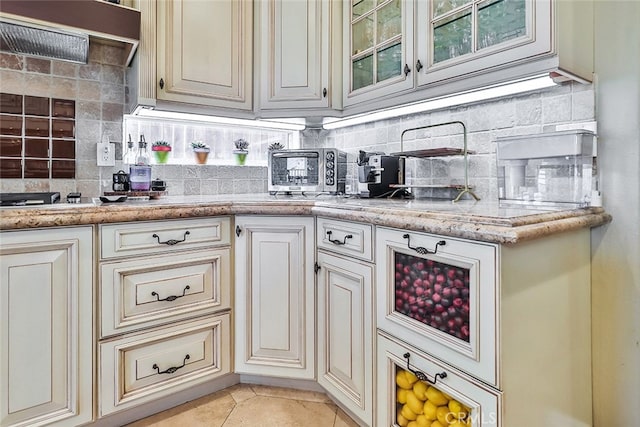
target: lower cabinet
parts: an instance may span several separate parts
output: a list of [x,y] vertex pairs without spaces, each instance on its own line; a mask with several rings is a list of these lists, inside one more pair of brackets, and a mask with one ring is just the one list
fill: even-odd
[[313,268],[315,248],[314,217],[294,217],[236,216],[235,264],[236,268],[235,281],[235,372],[243,374],[254,374],[289,378],[310,379],[315,378],[315,336],[314,283]]
[[317,263],[319,268],[317,278],[318,336],[317,369],[318,383],[329,393],[367,425],[372,425],[373,417],[373,301],[372,292],[373,266],[362,262],[357,262],[331,254],[318,252]]
[[99,362],[100,416],[105,415],[142,404],[180,391],[231,372],[230,324],[229,313],[223,314],[134,334],[130,334],[122,338],[102,341],[99,346]]
[[54,425],[59,426],[74,426],[90,422],[93,418],[93,230],[89,227],[11,231],[0,233],[0,423],[1,427]]

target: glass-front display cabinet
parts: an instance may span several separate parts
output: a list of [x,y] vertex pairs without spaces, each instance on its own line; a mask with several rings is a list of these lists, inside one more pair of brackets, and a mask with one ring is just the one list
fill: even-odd
[[484,69],[516,62],[540,54],[551,51],[551,0],[432,0],[417,2],[417,54],[418,84],[426,84],[445,79],[478,72]]
[[425,426],[452,427],[496,427],[501,425],[501,412],[502,393],[492,389],[427,355],[414,349],[381,332],[377,340],[377,391],[380,398],[377,408],[377,425],[397,427]]
[[376,238],[378,290],[377,295],[377,324],[379,328],[441,359],[446,360],[477,378],[481,378],[490,384],[497,385],[496,358],[496,304],[495,247],[466,241],[421,233],[390,229],[379,227]]
[[345,105],[352,104],[413,87],[412,63],[413,51],[413,3],[401,0],[351,0],[344,2],[345,42],[345,82],[348,82],[348,94],[345,100]]

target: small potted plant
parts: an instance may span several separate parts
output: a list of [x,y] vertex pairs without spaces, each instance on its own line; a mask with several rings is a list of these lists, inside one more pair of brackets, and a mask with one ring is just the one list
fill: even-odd
[[248,151],[249,142],[241,138],[234,141],[235,149],[233,153],[236,159],[236,164],[241,165],[245,165],[246,158]]
[[284,149],[284,146],[279,142],[274,142],[268,146],[268,151],[280,150]]
[[198,164],[206,164],[210,150],[210,146],[200,141],[195,141],[191,143],[192,149],[196,156],[196,160]]
[[155,141],[152,145],[152,151],[156,160],[157,164],[163,164],[168,161],[169,153],[171,152],[172,148],[169,142],[165,141]]

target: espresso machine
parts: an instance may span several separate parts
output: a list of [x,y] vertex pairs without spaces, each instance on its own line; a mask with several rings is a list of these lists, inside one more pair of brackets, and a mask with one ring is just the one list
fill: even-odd
[[381,152],[367,152],[360,150],[357,163],[358,165],[358,186],[359,196],[363,198],[389,197],[394,196],[401,197],[406,193],[393,185],[404,184],[404,158],[399,156],[387,155]]

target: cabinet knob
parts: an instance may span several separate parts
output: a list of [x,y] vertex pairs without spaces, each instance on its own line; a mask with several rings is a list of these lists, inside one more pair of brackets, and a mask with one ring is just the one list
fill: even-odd
[[423,67],[423,66],[420,60],[418,59],[416,63],[416,71],[419,72],[420,72]]
[[237,237],[239,237],[242,231],[241,227],[238,224],[235,229],[235,233]]
[[405,64],[404,68],[404,72],[405,76],[409,76],[408,75],[411,71],[411,70],[408,65],[409,64]]
[[322,93],[324,98],[328,97],[327,96],[327,89],[325,88],[324,87]]
[[159,85],[162,90],[164,87],[164,81],[162,77],[159,82]]

